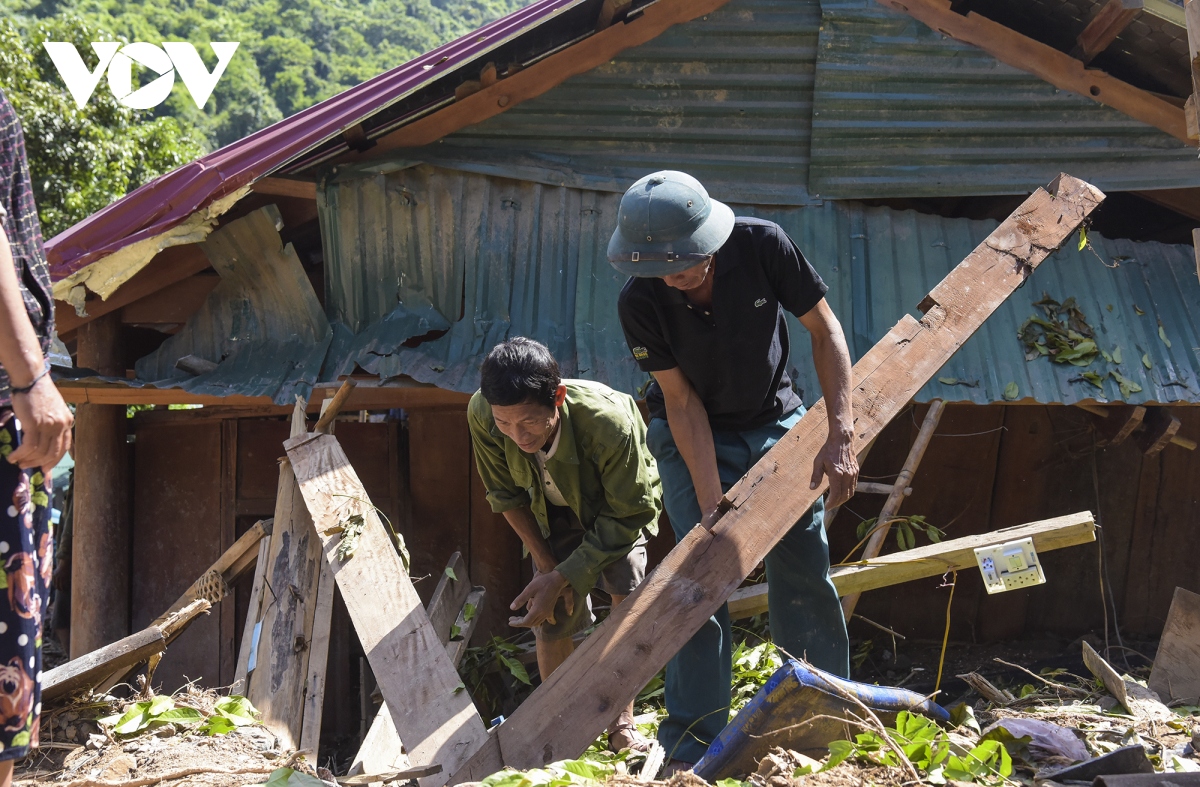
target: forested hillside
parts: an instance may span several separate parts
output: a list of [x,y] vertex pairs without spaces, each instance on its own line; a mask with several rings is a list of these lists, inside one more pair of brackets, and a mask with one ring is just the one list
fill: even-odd
[[[0,86],[14,103],[25,127],[44,230],[51,236],[137,186],[204,152],[224,145],[394,67],[530,2],[520,0],[227,0],[0,0]],[[240,41],[240,46],[202,112],[197,108],[179,79],[167,101],[151,113],[128,110],[114,102],[103,80],[85,109],[77,110],[41,43],[46,41],[73,41],[90,69],[96,64],[90,41],[191,41],[211,69],[215,62],[208,41]]]

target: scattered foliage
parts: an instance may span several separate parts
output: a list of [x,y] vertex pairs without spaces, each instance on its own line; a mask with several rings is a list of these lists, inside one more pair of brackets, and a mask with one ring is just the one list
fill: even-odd
[[214,711],[207,716],[196,708],[177,705],[175,697],[164,695],[128,705],[123,712],[97,720],[102,726],[109,727],[114,735],[131,736],[169,724],[173,724],[183,728],[195,727],[195,732],[207,735],[218,735],[225,734],[237,727],[258,723],[255,717],[259,714],[245,697],[234,695],[220,698],[214,705]]
[[[947,733],[933,721],[923,716],[906,712],[898,713],[895,726],[886,729],[887,735],[902,751],[916,769],[932,784],[945,784],[950,780],[992,785],[1003,784],[1013,772],[1012,758],[1005,746],[998,740],[984,740],[970,749],[953,743]],[[829,770],[848,759],[878,765],[899,767],[900,760],[889,744],[876,732],[868,730],[856,735],[854,741],[835,741],[830,744],[830,755],[822,769]]]

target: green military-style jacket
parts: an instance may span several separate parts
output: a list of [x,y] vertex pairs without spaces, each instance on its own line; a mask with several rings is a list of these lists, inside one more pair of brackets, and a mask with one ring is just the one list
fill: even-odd
[[[580,380],[565,380],[567,397],[560,409],[561,434],[556,452],[545,465],[570,508],[585,528],[584,542],[556,568],[581,595],[591,591],[603,569],[630,552],[644,530],[648,537],[656,534],[662,506],[660,482],[656,463],[646,445],[646,427],[633,399],[602,384]],[[468,418],[478,468],[492,508],[497,514],[528,505],[546,538],[549,534],[547,504],[536,457],[522,451],[496,427],[490,406],[478,391],[469,403]]]

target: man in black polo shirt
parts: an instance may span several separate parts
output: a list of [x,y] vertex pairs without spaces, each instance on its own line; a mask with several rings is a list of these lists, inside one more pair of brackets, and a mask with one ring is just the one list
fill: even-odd
[[[654,376],[646,397],[652,418],[646,439],[659,467],[667,511],[678,540],[699,523],[712,518],[722,496],[805,412],[786,371],[790,345],[783,309],[794,313],[810,334],[815,367],[828,408],[829,435],[807,480],[815,490],[824,476],[829,478],[829,505],[839,505],[853,494],[859,469],[852,448],[851,363],[841,326],[824,299],[827,287],[782,228],[771,222],[735,216],[727,206],[710,198],[701,183],[684,173],[665,171],[642,178],[625,193],[608,253],[611,265],[631,277],[619,296],[619,314],[629,347],[640,368]],[[837,593],[829,577],[829,554],[823,527],[823,503],[818,501],[766,557],[770,620],[773,641],[820,668],[846,678],[849,672],[847,635]],[[697,761],[728,720],[731,678],[731,636],[728,609],[723,606],[668,664],[666,680],[667,717],[658,736],[677,770]]]

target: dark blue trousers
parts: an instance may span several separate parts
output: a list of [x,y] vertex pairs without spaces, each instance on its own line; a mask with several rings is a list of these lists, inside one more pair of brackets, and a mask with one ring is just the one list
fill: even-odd
[[[819,500],[766,556],[770,627],[773,641],[791,654],[805,658],[816,667],[843,677],[849,677],[848,639],[839,599],[829,576],[829,553],[823,525],[823,502]],[[666,666],[665,693],[668,716],[660,726],[658,737],[669,757],[695,763],[728,722],[732,675],[731,627],[727,604],[701,628]],[[690,473],[677,448],[666,420],[655,418],[649,424],[647,444],[656,459],[663,486],[665,507],[678,541],[700,522],[701,515]],[[718,468],[723,491],[730,488],[802,417],[803,408],[775,423],[744,432],[713,432]],[[808,484],[810,470],[807,466],[794,482]]]

